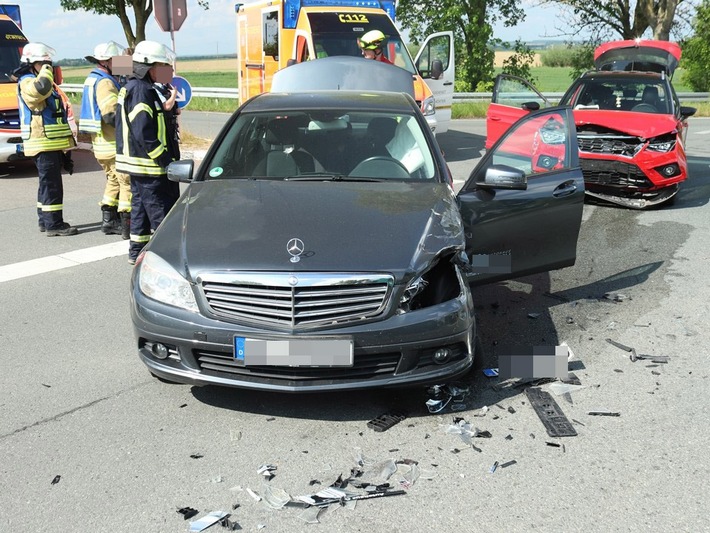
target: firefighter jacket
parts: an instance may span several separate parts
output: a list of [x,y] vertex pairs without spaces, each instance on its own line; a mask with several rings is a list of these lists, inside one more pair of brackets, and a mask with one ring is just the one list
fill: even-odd
[[52,66],[44,65],[37,76],[32,71],[21,76],[18,83],[18,104],[20,115],[20,126],[24,152],[27,156],[31,157],[43,152],[67,150],[75,146],[75,141],[67,117],[67,113],[62,100],[54,84]]
[[121,87],[114,77],[101,68],[95,68],[90,73],[84,83],[79,131],[91,134],[94,153],[97,159],[102,160],[113,159],[116,154],[115,129],[115,120],[118,94]]
[[173,159],[168,145],[166,119],[159,97],[146,73],[144,78],[132,77],[119,92],[116,121],[116,170],[133,176],[152,177],[166,176],[166,167]]

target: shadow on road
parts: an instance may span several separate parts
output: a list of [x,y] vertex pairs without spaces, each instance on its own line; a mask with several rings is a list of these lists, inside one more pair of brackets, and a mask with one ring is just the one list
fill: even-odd
[[443,152],[447,162],[469,161],[480,157],[481,153],[485,145],[485,137],[483,136],[465,132],[454,129],[450,129],[446,132],[437,136],[437,140]]

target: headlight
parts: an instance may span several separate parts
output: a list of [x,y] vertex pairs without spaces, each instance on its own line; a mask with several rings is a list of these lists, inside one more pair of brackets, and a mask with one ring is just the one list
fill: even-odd
[[542,141],[547,144],[564,144],[566,141],[566,130],[562,124],[551,118],[539,131]]
[[427,287],[428,283],[421,275],[409,283],[402,296],[399,303],[398,313],[402,314],[412,310],[412,303],[415,297]]
[[650,139],[647,149],[653,151],[663,153],[669,152],[675,148],[676,142],[676,136],[671,134],[661,136]]
[[427,98],[422,102],[421,107],[422,113],[426,116],[435,115],[435,100],[433,96]]
[[190,283],[157,254],[147,251],[139,267],[139,287],[142,293],[148,297],[163,303],[195,312],[199,311]]

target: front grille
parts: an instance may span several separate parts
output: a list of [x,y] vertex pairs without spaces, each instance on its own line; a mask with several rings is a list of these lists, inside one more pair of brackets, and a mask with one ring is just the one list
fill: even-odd
[[263,379],[289,381],[365,379],[394,374],[400,357],[399,352],[369,355],[355,355],[353,367],[297,367],[275,366],[241,366],[236,363],[232,353],[202,350],[193,350],[193,354],[201,370],[210,373],[225,373],[235,377],[240,376],[256,380]]
[[239,322],[244,322],[295,329],[324,325],[342,325],[378,316],[384,311],[393,283],[393,277],[386,275],[314,273],[287,274],[283,273],[215,273],[201,275],[198,280],[210,309],[215,315]]
[[632,157],[642,149],[644,143],[638,138],[633,136],[602,134],[598,135],[594,134],[585,134],[579,133],[578,138],[580,152],[611,154],[628,157]]
[[19,110],[15,109],[16,110],[10,110],[0,111],[0,129],[11,130],[15,130],[19,131],[20,127]]
[[583,174],[585,185],[596,185],[620,188],[646,188],[653,187],[653,183],[648,179],[638,166],[620,161],[612,161],[580,158],[580,162]]

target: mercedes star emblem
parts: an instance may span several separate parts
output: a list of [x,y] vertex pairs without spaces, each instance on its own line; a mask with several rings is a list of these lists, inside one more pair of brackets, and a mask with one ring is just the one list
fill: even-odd
[[305,247],[303,241],[297,238],[293,238],[288,241],[287,246],[287,251],[291,256],[290,261],[294,263],[299,262],[301,254],[303,254]]

